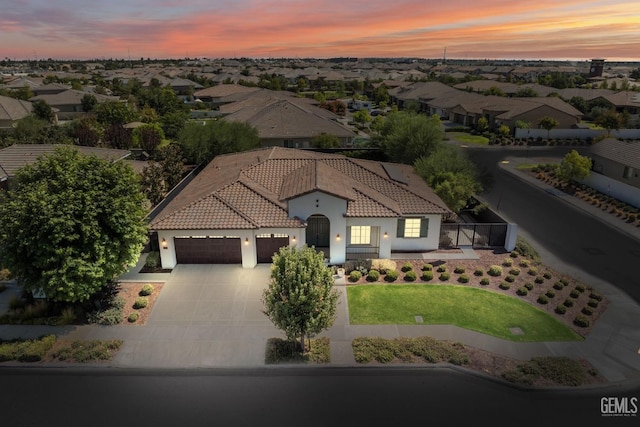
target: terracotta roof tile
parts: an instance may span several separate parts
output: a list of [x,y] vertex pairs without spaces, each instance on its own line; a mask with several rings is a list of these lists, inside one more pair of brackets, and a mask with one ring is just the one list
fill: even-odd
[[411,214],[445,214],[449,212],[442,201],[410,167],[396,166],[406,177],[405,183],[396,182],[389,176],[380,162],[349,159],[341,155],[327,154],[301,150],[273,147],[217,157],[172,201],[158,214],[151,224],[151,229],[238,228],[284,227],[301,227],[301,220],[288,217],[286,200],[314,191],[322,191],[348,200],[347,217],[398,217]]

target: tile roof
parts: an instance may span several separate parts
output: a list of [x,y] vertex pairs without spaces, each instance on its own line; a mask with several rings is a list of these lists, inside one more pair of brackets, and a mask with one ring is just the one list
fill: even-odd
[[[38,160],[41,156],[46,155],[53,154],[57,148],[64,146],[60,144],[15,144],[0,150],[0,168],[4,172],[0,172],[0,178],[5,178],[15,176],[17,170],[28,164],[31,164]],[[100,158],[107,160],[115,161],[126,158],[130,155],[130,151],[126,150],[110,149],[94,147],[75,146],[71,146],[86,155],[95,155]]]
[[611,160],[621,164],[627,166],[640,170],[640,143],[636,141],[629,142],[620,140],[613,138],[608,138],[596,143],[591,146],[591,153]]
[[[441,200],[413,170],[410,166],[397,165],[398,171],[406,176],[405,184],[395,181],[389,176],[380,162],[352,159],[340,155],[277,147],[271,147],[239,153],[218,156],[157,215],[150,225],[153,230],[184,229],[231,229],[238,228],[303,227],[302,220],[288,217],[287,200],[315,191],[322,191],[347,200],[347,217],[398,217],[411,214],[445,214],[450,212]],[[218,214],[208,209],[221,209]]]
[[21,119],[31,114],[33,106],[31,102],[16,99],[9,97],[4,96],[0,96],[0,121],[13,121]]

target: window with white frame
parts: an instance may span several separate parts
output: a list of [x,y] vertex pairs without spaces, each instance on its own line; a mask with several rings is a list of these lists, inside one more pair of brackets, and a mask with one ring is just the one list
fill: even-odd
[[406,218],[405,221],[404,233],[404,237],[416,237],[414,238],[420,237],[421,223],[421,218]]
[[367,245],[371,243],[371,226],[351,226],[350,237],[350,243],[354,245]]

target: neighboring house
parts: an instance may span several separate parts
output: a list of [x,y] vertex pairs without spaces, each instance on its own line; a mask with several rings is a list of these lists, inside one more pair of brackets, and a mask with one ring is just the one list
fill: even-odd
[[109,101],[120,101],[120,98],[115,96],[109,96],[70,89],[58,93],[41,95],[28,99],[33,102],[40,100],[45,101],[48,105],[56,110],[58,119],[61,120],[71,120],[85,114],[82,104],[82,98],[88,94],[94,96],[99,104]]
[[594,144],[591,148],[590,155],[592,159],[592,170],[620,182],[635,187],[640,188],[640,141],[628,142],[612,138],[608,138]]
[[[15,144],[0,150],[0,189],[7,189],[18,170],[26,165],[36,162],[41,156],[46,155],[53,154],[56,149],[63,146],[59,144]],[[100,158],[112,161],[118,161],[126,158],[130,155],[130,151],[126,150],[122,150],[79,146],[72,146],[85,155],[95,155]]]
[[209,105],[212,108],[217,108],[222,105],[233,101],[224,98],[227,98],[233,95],[251,93],[260,90],[258,87],[251,87],[234,84],[220,84],[214,86],[198,90],[194,92],[194,97]]
[[325,109],[317,107],[312,100],[297,97],[289,92],[264,90],[250,92],[238,93],[222,99],[234,101],[220,106],[220,112],[225,115],[223,119],[228,121],[245,122],[257,129],[262,146],[278,146],[294,148],[309,148],[314,137],[324,134],[335,136],[340,140],[341,146],[348,146],[356,135],[353,131],[338,122],[338,116]]
[[10,97],[0,96],[0,130],[9,130],[13,129],[18,121],[30,115],[33,107],[31,102],[15,99]]
[[323,251],[328,263],[340,264],[349,259],[374,258],[390,258],[392,252],[425,251],[438,249],[442,217],[451,213],[443,202],[409,166],[348,158],[344,156],[293,149],[273,147],[218,156],[159,212],[150,223],[150,229],[157,232],[163,268],[173,268],[177,264],[204,263],[222,263],[241,264],[246,268],[252,268],[258,263],[270,263],[272,255],[282,246],[312,246]]

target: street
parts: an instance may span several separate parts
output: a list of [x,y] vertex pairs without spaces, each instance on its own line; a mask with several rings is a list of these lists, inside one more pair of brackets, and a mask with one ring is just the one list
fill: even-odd
[[374,426],[487,424],[527,426],[550,425],[610,425],[613,420],[629,426],[638,417],[610,418],[601,416],[601,398],[610,396],[625,397],[638,396],[638,391],[618,387],[614,389],[525,391],[505,386],[488,379],[447,369],[386,367],[356,368],[291,368],[240,370],[124,370],[102,369],[0,369],[0,400],[3,404],[2,426],[112,426],[116,425],[153,426]]
[[[560,199],[527,184],[500,169],[497,163],[509,156],[525,157],[525,151],[521,149],[470,149],[469,154],[478,163],[485,166],[495,179],[493,187],[481,195],[493,208],[499,207],[499,213],[512,222],[517,223],[521,231],[552,257],[556,258],[565,264],[576,267],[588,274],[616,286],[640,304],[640,279],[634,266],[640,262],[640,243],[635,239],[565,203]],[[562,158],[567,148],[529,151],[531,157],[553,157]]]

